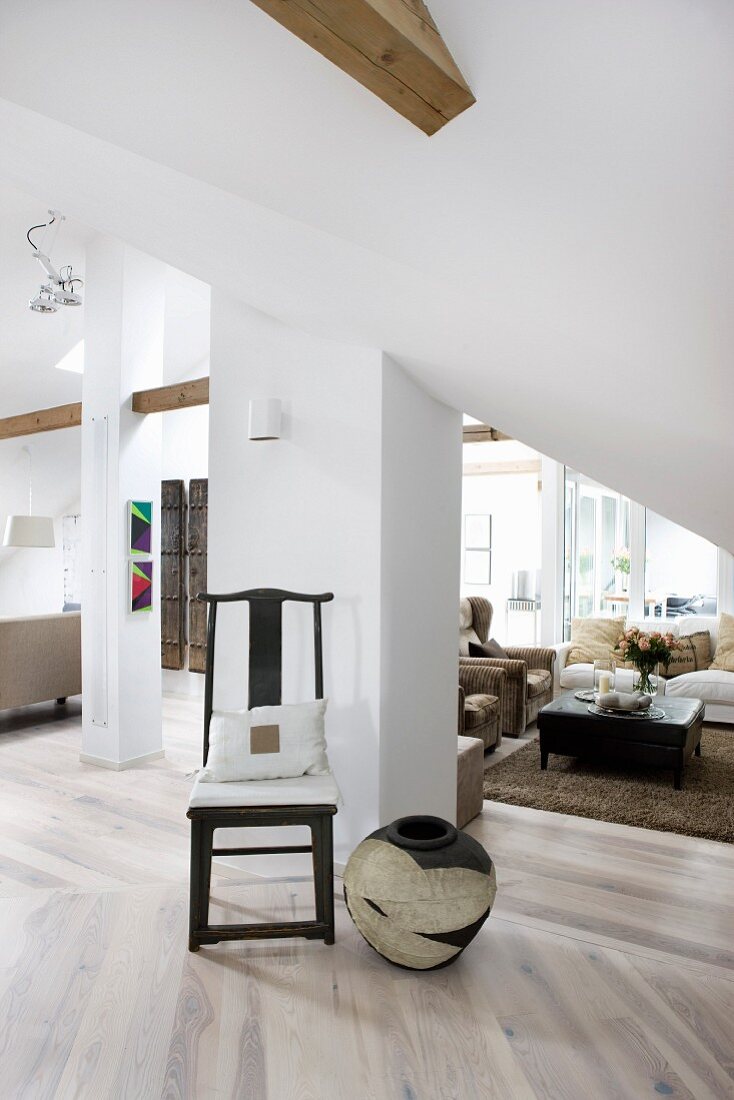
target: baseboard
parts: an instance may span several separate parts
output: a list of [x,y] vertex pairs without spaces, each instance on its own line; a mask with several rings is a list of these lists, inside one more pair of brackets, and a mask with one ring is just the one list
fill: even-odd
[[116,761],[103,757],[80,753],[79,758],[81,762],[92,765],[115,771],[119,771],[126,770],[147,762],[159,759],[164,758],[165,754],[165,750],[161,749],[149,753],[122,761]]

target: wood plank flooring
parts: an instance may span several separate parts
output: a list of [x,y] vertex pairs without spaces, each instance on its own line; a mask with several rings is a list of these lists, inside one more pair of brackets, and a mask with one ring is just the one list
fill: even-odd
[[[38,707],[0,716],[0,1098],[13,1098],[247,1098],[251,1100],[501,1100],[673,1097],[734,1098],[734,847],[492,803],[469,828],[497,861],[499,889],[495,912],[459,963],[435,974],[415,974],[388,966],[359,938],[337,894],[337,944],[331,948],[301,940],[218,945],[191,956],[186,949],[188,849],[185,805],[199,750],[200,703],[172,696],[165,700],[166,759],[118,774],[79,763],[79,705]],[[272,881],[214,875],[215,915],[227,920],[270,919],[287,911],[292,919],[310,913],[313,886],[306,875],[287,882],[275,872]]]

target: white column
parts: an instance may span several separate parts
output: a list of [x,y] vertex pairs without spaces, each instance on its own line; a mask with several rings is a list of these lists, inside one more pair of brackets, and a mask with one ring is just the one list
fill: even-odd
[[383,823],[408,814],[432,813],[455,822],[457,752],[456,737],[458,607],[460,595],[462,456],[462,416],[418,387],[395,362],[384,357],[381,425],[382,449],[380,569],[381,603],[380,668],[380,818]]
[[[160,552],[161,417],[136,415],[130,408],[132,391],[162,384],[165,265],[118,242],[98,236],[88,247],[85,276],[85,368],[83,386],[82,462],[82,532],[85,564],[82,615],[83,695],[82,760],[118,770],[162,755],[159,576]],[[153,611],[131,614],[129,607],[129,570],[127,504],[130,499],[153,501]]]
[[642,621],[645,616],[645,572],[646,550],[646,510],[644,505],[630,501],[630,568],[629,591],[629,605],[628,618],[633,621]]
[[565,502],[564,465],[544,456],[541,465],[542,491],[541,495],[542,521],[542,546],[541,555],[542,563],[541,586],[541,644],[548,646],[563,641],[564,533]]
[[717,605],[718,614],[725,613],[734,614],[734,556],[727,550],[719,547],[718,552]]
[[[335,821],[335,857],[340,863],[366,834],[395,816],[423,811],[454,819],[456,802],[457,655],[461,470],[461,424],[459,414],[429,397],[380,352],[318,339],[283,325],[222,294],[213,291],[211,339],[208,584],[212,592],[269,586],[309,592],[334,591],[336,600],[323,608],[329,756],[345,800]],[[245,610],[229,606],[218,613],[214,706],[246,706],[247,626]],[[311,608],[289,606],[284,617],[283,702],[313,698]],[[246,438],[250,398],[280,398],[283,411],[281,439],[254,442]]]

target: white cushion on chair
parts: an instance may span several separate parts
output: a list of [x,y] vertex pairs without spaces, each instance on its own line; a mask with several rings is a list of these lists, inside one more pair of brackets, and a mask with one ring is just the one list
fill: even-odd
[[304,775],[292,778],[235,782],[203,782],[198,774],[189,800],[189,808],[212,808],[302,805],[337,805],[341,799],[339,789],[332,773],[318,775]]
[[326,748],[324,721],[327,699],[318,699],[304,703],[268,706],[236,711],[214,711],[211,717],[207,763],[201,773],[201,780],[207,782],[256,781],[294,777],[306,774],[327,774],[329,770]]

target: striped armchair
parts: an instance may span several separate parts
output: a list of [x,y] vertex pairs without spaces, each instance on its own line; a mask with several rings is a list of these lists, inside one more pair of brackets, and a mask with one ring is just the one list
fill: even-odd
[[507,675],[506,670],[495,667],[483,667],[478,663],[459,669],[458,734],[478,738],[483,741],[485,751],[493,751],[502,741],[502,711]]
[[468,597],[460,601],[460,675],[469,669],[488,668],[504,669],[507,677],[503,689],[501,728],[503,734],[516,737],[523,733],[539,712],[553,697],[553,670],[556,653],[551,647],[504,647],[509,659],[469,657],[469,641],[480,645],[488,641],[493,613],[492,603],[481,597]]

